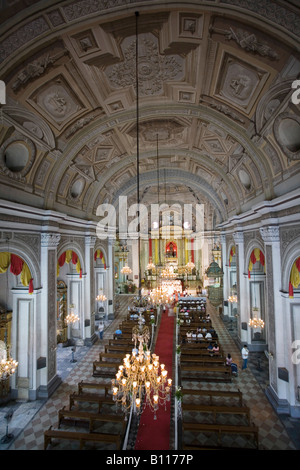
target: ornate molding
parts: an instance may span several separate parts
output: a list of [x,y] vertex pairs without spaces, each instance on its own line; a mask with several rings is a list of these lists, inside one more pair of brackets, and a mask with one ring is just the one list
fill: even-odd
[[51,233],[42,233],[41,236],[41,246],[44,247],[57,247],[60,241],[61,236],[59,235],[61,234]]
[[96,237],[92,236],[86,236],[85,239],[85,245],[87,246],[94,247],[96,242]]
[[267,226],[269,227],[261,227],[260,229],[260,233],[264,243],[268,243],[279,242],[280,240],[280,238],[279,227],[271,226]]
[[233,235],[233,237],[235,244],[240,244],[244,243],[244,233],[240,231],[239,232],[235,232],[231,235]]

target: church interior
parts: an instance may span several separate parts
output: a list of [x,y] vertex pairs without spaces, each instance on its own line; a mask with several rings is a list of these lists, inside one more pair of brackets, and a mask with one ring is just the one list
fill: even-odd
[[207,0],[203,1],[155,0],[2,0],[0,18],[0,450],[82,450],[123,451],[158,450],[196,454],[201,450],[300,450],[300,8],[298,0]]

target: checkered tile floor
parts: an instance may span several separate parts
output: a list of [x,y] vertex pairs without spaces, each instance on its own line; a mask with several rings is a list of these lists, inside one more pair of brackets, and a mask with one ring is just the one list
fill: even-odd
[[[103,341],[98,340],[91,348],[77,348],[75,356],[78,362],[70,365],[70,355],[61,359],[69,370],[63,373],[63,382],[48,400],[44,402],[16,403],[11,406],[14,410],[14,414],[9,426],[8,434],[13,434],[14,438],[9,444],[0,443],[0,450],[44,450],[44,431],[50,427],[56,428],[58,420],[58,410],[64,406],[68,407],[70,394],[78,390],[78,384],[81,380],[92,381],[98,381],[92,375],[92,362],[99,358],[99,353],[103,348]],[[243,394],[244,402],[251,410],[251,419],[259,428],[259,448],[267,450],[294,450],[299,449],[298,443],[292,440],[293,431],[299,426],[299,420],[295,420],[292,424],[290,419],[286,420],[287,425],[284,425],[283,421],[275,412],[265,395],[263,380],[256,379],[255,367],[249,359],[249,368],[245,371],[241,372],[240,352],[237,348],[233,338],[215,311],[214,307],[208,306],[210,314],[224,352],[230,352],[234,360],[239,365],[239,375],[233,379],[232,383],[220,384],[214,384],[214,388],[220,387],[235,390],[239,388]],[[5,416],[10,404],[0,407],[0,430],[3,436],[6,432],[6,425]],[[107,327],[104,333],[104,338],[110,338],[120,321],[120,316]],[[121,311],[127,314],[126,302],[123,295],[119,297],[123,297]],[[72,444],[65,444],[65,448],[73,450]],[[210,384],[201,384],[201,388],[205,387],[209,388]]]

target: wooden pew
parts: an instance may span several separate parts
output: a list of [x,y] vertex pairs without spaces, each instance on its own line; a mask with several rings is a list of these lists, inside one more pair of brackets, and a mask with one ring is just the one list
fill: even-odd
[[192,411],[196,413],[208,413],[213,415],[214,421],[216,421],[217,414],[244,415],[247,419],[247,423],[250,424],[250,411],[249,407],[245,406],[229,406],[207,405],[202,405],[191,403],[183,403],[182,408],[183,412],[186,411]]
[[104,390],[104,396],[106,397],[108,396],[111,389],[111,385],[110,383],[86,382],[82,381],[78,383],[78,394],[79,394],[83,393],[83,389],[93,389],[98,391],[99,390]]
[[52,429],[52,425],[50,428],[44,432],[44,450],[47,450],[48,445],[52,443],[52,439],[57,439],[74,440],[79,441],[80,446],[80,450],[82,450],[86,442],[91,442],[109,444],[115,444],[116,450],[120,450],[121,446],[121,437],[119,434],[113,435],[115,434],[90,433],[84,433],[67,431],[57,430]]
[[133,343],[132,338],[122,338],[118,337],[120,338],[113,338],[109,339],[109,345],[122,345],[131,346],[133,349],[134,341]]
[[214,364],[224,365],[225,363],[225,359],[221,357],[215,356],[214,357],[208,356],[209,357],[197,355],[190,356],[186,356],[182,355],[180,360],[181,364],[186,364],[186,363],[198,365],[212,365],[210,364],[216,365]]
[[219,358],[223,357],[223,353],[221,349],[221,347],[218,352],[213,353],[205,348],[189,348],[189,349],[181,347],[181,358],[194,356],[199,357],[219,357]]
[[125,356],[126,355],[122,352],[116,353],[106,353],[101,352],[99,355],[99,361],[111,360],[111,361],[115,360],[120,361],[117,363],[121,364],[122,363]]
[[105,353],[123,352],[124,354],[131,353],[133,348],[133,345],[129,346],[123,345],[105,345]]
[[[254,445],[258,450],[258,427],[254,425],[247,426],[243,426],[214,424],[206,424],[193,422],[189,422],[183,421],[182,425],[183,433],[186,431],[199,434],[200,433],[213,433],[217,434],[218,438],[218,447],[222,449],[221,437],[226,434],[249,435],[254,439]],[[201,448],[201,446],[198,447]]]
[[93,364],[93,374],[92,374],[94,377],[99,376],[106,377],[110,377],[114,376],[117,372],[120,364],[121,364],[121,362],[117,363],[118,362],[110,363],[112,362],[98,361],[94,361]]
[[196,389],[192,389],[182,388],[183,397],[185,397],[189,395],[196,396],[201,396],[207,398],[208,396],[210,405],[213,405],[213,399],[222,397],[225,398],[230,399],[231,405],[233,400],[237,400],[239,405],[239,406],[243,406],[243,401],[242,392],[238,389],[234,391],[222,390],[212,390]]
[[80,393],[73,392],[73,393],[69,395],[69,410],[72,410],[76,402],[83,402],[97,404],[98,406],[98,413],[100,413],[101,408],[103,404],[111,405],[115,405],[115,401],[113,401],[112,397],[105,397],[94,394],[90,394]]
[[[230,367],[223,366],[211,364],[212,365],[191,365],[181,364],[181,379],[182,381],[187,380],[192,380],[215,381],[224,381],[229,382],[232,380],[231,369]],[[183,372],[189,372],[188,376],[182,375]]]
[[77,410],[66,410],[64,406],[58,413],[58,428],[60,428],[62,422],[71,422],[69,421],[78,422],[88,422],[89,426],[89,432],[93,432],[94,428],[94,424],[97,422],[107,422],[112,423],[121,424],[121,428],[119,425],[117,433],[120,433],[120,427],[122,436],[126,427],[127,423],[124,418],[124,415],[120,414],[107,414],[88,412]]

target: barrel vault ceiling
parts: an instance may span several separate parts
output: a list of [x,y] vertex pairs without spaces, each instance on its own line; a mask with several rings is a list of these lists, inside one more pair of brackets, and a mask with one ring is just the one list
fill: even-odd
[[[117,204],[119,195],[127,195],[129,203],[136,201],[137,151],[137,122],[139,151],[140,199],[146,205],[160,201],[170,203],[204,203],[207,228],[213,228],[230,217],[248,210],[257,202],[271,199],[297,187],[300,162],[300,106],[292,101],[293,83],[300,75],[299,37],[300,33],[299,7],[295,1],[246,0],[239,2],[232,0],[187,2],[167,1],[113,1],[95,0],[75,1],[2,1],[0,51],[0,78],[6,84],[6,104],[1,106],[0,160],[0,198],[95,221],[97,208],[102,203]],[[136,11],[138,15],[138,109],[136,102]]]

